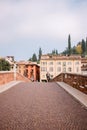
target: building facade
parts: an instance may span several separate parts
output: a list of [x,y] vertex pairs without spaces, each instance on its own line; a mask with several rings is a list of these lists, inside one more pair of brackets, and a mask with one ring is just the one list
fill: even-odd
[[82,74],[87,75],[87,58],[81,58],[81,65],[82,63],[81,68]]
[[43,55],[41,56],[40,65],[40,81],[45,81],[46,79],[46,73],[49,72],[50,74],[50,78],[53,78],[61,73],[65,72],[70,73],[76,73],[81,74],[81,57],[79,56],[66,56],[52,55]]
[[25,61],[20,61],[16,63],[17,68],[17,72],[21,73],[20,74],[25,76],[26,66],[27,62]]
[[37,63],[33,62],[25,61],[21,61],[17,63],[17,71],[24,76],[33,81],[39,81],[40,79],[40,67]]
[[32,62],[28,64],[27,64],[26,68],[27,76],[28,78],[35,81],[39,81],[40,79],[40,67],[37,63],[33,62]]

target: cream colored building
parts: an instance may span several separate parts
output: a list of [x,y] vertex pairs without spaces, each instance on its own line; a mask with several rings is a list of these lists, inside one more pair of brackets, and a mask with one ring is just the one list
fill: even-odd
[[66,56],[52,55],[43,55],[41,56],[40,65],[40,81],[45,81],[46,79],[46,73],[48,72],[50,73],[50,77],[53,78],[63,72],[72,73],[73,73],[81,74],[81,57],[79,56]]
[[81,65],[82,63],[81,70],[83,75],[87,75],[87,58],[85,57],[81,59]]

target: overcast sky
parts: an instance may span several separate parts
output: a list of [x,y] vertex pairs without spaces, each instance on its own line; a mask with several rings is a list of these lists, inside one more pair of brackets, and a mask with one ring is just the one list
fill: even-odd
[[16,61],[17,60],[28,60],[32,55],[34,53],[38,54],[39,47],[41,47],[44,55],[45,54],[51,52],[51,50],[56,49],[60,52],[64,50],[67,46],[68,36],[70,33],[71,37],[72,46],[76,45],[77,43],[83,39],[86,39],[87,35],[87,0],[0,0],[0,56],[6,56],[10,55],[15,56]]

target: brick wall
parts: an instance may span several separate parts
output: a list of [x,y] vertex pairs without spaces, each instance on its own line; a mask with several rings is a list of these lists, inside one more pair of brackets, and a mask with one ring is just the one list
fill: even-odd
[[[18,81],[19,80],[19,81],[25,81],[25,82],[29,82],[30,80],[18,73],[15,73],[15,75],[14,75],[14,72],[6,71],[6,72],[0,72],[0,85],[2,85],[12,81],[17,80]],[[15,77],[14,77],[15,76]]]

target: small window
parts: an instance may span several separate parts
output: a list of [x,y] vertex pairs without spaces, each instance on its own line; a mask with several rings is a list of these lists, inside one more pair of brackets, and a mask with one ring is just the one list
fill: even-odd
[[57,65],[61,65],[61,62],[57,62]]
[[63,72],[66,72],[66,68],[63,68]]
[[45,78],[45,75],[42,75],[43,78]]
[[41,65],[47,65],[47,62],[41,62]]
[[61,72],[61,67],[58,67],[57,70],[59,72]]
[[76,72],[79,72],[79,67],[77,67],[76,70]]
[[68,70],[70,73],[72,71],[71,67],[69,67]]
[[45,71],[43,72],[47,71],[47,68],[46,67],[41,67],[41,71]]
[[69,62],[66,64],[71,65],[72,65],[72,62]]
[[75,62],[76,65],[80,65],[79,64],[78,60],[77,62]]
[[53,65],[53,62],[49,62],[49,65]]
[[53,72],[53,67],[50,67],[49,70],[51,72]]
[[63,66],[66,66],[66,62],[63,62]]

